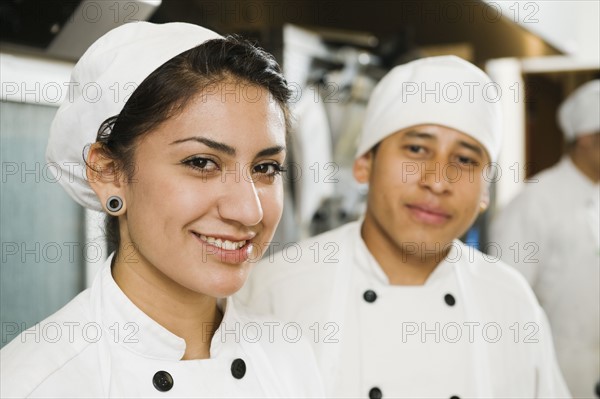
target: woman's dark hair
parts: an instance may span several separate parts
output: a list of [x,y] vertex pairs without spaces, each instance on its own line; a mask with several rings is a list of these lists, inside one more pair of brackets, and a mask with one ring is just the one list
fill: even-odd
[[[273,56],[243,39],[233,36],[210,40],[198,46],[186,51],[171,59],[150,74],[134,91],[119,114],[104,121],[99,130],[96,141],[102,144],[102,150],[106,157],[114,161],[119,173],[123,173],[128,180],[133,179],[134,169],[133,163],[135,147],[139,139],[165,121],[183,110],[189,101],[211,86],[228,80],[245,84],[251,84],[268,90],[273,99],[279,104],[284,114],[286,127],[289,127],[290,119],[288,104],[291,93],[279,66]],[[118,217],[108,215],[106,221],[106,235],[110,247],[118,252],[120,240]]]

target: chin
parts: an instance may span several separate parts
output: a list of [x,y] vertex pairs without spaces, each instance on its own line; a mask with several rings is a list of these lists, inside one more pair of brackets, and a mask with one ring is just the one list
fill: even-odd
[[205,279],[201,283],[202,287],[197,287],[193,290],[215,298],[222,298],[230,296],[234,294],[242,288],[246,281],[247,277],[247,273],[241,273],[219,273],[219,275],[212,275]]

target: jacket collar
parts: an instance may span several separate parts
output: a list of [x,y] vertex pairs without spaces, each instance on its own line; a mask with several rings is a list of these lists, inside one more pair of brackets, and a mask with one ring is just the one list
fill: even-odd
[[[94,314],[93,319],[101,328],[101,333],[103,338],[143,357],[166,360],[180,360],[185,352],[186,344],[184,339],[172,333],[140,310],[125,294],[116,283],[111,272],[111,264],[114,254],[113,252],[102,266],[91,287],[91,294]],[[222,331],[225,325],[229,329],[237,324],[238,317],[231,298],[219,299],[217,303],[224,314],[221,324],[212,339],[210,352],[212,358],[222,355],[230,347],[235,344],[235,336]],[[89,339],[98,339],[94,336]]]
[[[355,237],[355,258],[360,269],[365,273],[375,278],[376,281],[383,285],[390,285],[389,280],[387,276],[377,261],[367,247],[361,235],[362,218],[353,228],[353,237]],[[458,240],[454,240],[451,246],[448,254],[435,268],[425,282],[424,286],[429,286],[437,284],[453,273],[453,264],[458,263],[464,254],[464,245]]]

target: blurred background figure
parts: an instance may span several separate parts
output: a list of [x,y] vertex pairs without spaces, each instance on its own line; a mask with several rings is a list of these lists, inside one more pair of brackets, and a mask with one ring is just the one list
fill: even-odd
[[[557,119],[564,135],[566,146],[565,154],[559,163],[535,176],[514,200],[496,216],[491,227],[491,240],[500,245],[503,260],[515,266],[530,282],[549,318],[553,331],[558,358],[565,378],[574,397],[593,397],[600,375],[600,207],[598,183],[600,179],[600,80],[593,80],[579,87],[560,106]],[[519,249],[526,249],[528,254],[519,253]]]

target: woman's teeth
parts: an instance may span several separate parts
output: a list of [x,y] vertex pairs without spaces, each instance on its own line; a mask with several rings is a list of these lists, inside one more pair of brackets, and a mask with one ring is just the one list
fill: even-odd
[[199,235],[200,239],[212,245],[222,249],[229,250],[235,250],[239,249],[244,246],[247,242],[247,240],[239,241],[235,242],[207,236],[203,235]]

